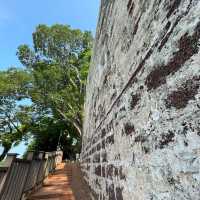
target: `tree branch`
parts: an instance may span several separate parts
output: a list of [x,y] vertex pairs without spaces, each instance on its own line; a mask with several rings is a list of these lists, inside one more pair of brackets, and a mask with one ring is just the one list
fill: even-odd
[[81,124],[79,124],[74,120],[69,119],[60,109],[56,108],[57,112],[66,120],[69,122],[75,127],[79,134],[79,136],[82,136],[82,127],[79,125]]

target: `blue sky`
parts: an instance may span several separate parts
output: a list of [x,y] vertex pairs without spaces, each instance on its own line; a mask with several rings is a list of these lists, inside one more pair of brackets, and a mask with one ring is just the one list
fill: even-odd
[[74,28],[79,28],[83,30],[90,30],[95,33],[98,14],[100,0],[0,0],[0,69],[5,69],[11,66],[20,66],[20,64],[16,57],[16,51],[17,47],[21,44],[32,44],[32,33],[35,29],[38,24],[46,24],[50,25],[56,23],[66,24],[70,25]]
[[[0,0],[0,70],[4,70],[11,66],[22,67],[18,60],[16,56],[16,51],[17,47],[21,44],[32,44],[32,34],[38,24],[44,24],[51,25],[57,23],[70,25],[73,28],[79,28],[82,30],[90,30],[95,34],[96,27],[99,9],[100,0]],[[12,149],[11,152],[21,153],[24,152],[25,148],[24,144],[22,144]]]

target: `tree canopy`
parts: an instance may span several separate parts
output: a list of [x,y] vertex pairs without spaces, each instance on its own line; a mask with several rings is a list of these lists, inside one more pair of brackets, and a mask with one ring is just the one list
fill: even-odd
[[[8,152],[12,146],[13,145],[17,145],[21,140],[26,138],[27,128],[27,122],[26,124],[24,120],[22,123],[22,118],[24,111],[23,112],[23,107],[18,105],[21,100],[26,98],[27,96],[27,89],[28,89],[31,78],[30,74],[25,71],[18,70],[14,68],[13,68],[6,71],[0,72],[0,141],[2,145],[4,148],[2,155],[0,156],[0,160],[2,160]],[[26,118],[26,121],[28,121],[28,118]]]
[[[31,47],[25,44],[19,46],[17,50],[17,56],[26,69],[13,69],[0,73],[0,92],[1,98],[0,103],[7,109],[11,112],[14,118],[11,127],[16,129],[13,133],[20,133],[20,129],[25,129],[19,138],[20,141],[23,135],[31,134],[34,137],[28,149],[43,150],[49,151],[54,150],[59,146],[65,151],[65,155],[69,158],[74,156],[74,154],[80,151],[81,138],[82,134],[83,115],[83,109],[87,76],[91,57],[91,49],[93,40],[90,32],[86,31],[84,32],[78,29],[72,29],[70,26],[57,24],[52,26],[38,25],[33,35],[33,46]],[[17,102],[27,98],[31,100],[31,105],[18,106]],[[2,132],[2,136],[6,133],[8,125],[5,125],[6,129]],[[6,112],[2,110],[2,117]],[[11,146],[15,142],[11,140]],[[1,117],[1,109],[0,114]]]

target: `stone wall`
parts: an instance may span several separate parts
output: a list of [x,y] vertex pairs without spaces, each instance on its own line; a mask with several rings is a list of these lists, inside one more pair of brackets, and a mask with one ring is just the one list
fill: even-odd
[[87,94],[85,106],[85,116],[82,157],[82,168],[85,179],[91,188],[94,199],[107,200],[196,200],[200,200],[200,54],[199,50],[200,32],[200,0],[102,0],[101,4],[93,58],[88,79]]

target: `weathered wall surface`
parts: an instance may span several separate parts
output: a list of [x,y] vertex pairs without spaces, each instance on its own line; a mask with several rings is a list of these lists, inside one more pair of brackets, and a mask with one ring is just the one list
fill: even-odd
[[200,0],[102,0],[92,64],[89,76],[85,109],[86,113],[85,119],[82,158],[82,167],[85,177],[93,192],[94,199],[119,200],[200,200],[200,54],[199,50],[200,34]]

